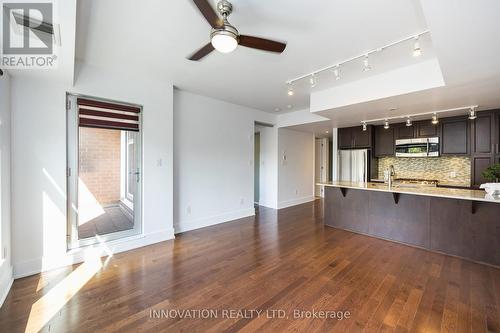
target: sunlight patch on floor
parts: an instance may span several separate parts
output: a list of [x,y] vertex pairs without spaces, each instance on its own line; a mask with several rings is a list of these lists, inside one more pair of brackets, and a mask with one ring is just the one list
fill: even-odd
[[60,282],[56,285],[46,294],[38,300],[32,305],[25,332],[39,332],[64,306],[103,266],[100,256],[102,250],[97,248],[89,251],[84,262]]

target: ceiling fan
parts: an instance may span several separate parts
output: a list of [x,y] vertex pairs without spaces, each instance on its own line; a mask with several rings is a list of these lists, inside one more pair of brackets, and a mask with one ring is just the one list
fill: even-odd
[[211,42],[204,46],[189,57],[188,59],[194,61],[198,61],[207,55],[215,49],[223,53],[229,53],[235,50],[238,45],[244,46],[256,49],[278,53],[282,53],[286,47],[285,43],[278,42],[262,38],[244,35],[239,34],[238,30],[228,22],[228,17],[232,11],[232,4],[226,0],[219,1],[216,8],[222,17],[222,19],[218,16],[208,2],[208,0],[192,0],[205,18],[212,27],[210,35]]

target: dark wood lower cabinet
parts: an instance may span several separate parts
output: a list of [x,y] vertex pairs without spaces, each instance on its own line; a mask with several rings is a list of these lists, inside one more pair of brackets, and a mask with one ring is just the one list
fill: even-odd
[[329,226],[408,244],[493,265],[500,266],[500,212],[500,203],[493,203],[451,199],[407,194],[399,194],[396,201],[392,193],[353,189],[346,189],[345,198],[339,188],[325,187],[325,224]]

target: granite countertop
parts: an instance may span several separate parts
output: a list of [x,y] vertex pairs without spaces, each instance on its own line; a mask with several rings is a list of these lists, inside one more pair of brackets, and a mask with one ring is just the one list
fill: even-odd
[[496,199],[490,195],[489,195],[483,190],[459,189],[448,188],[412,186],[396,184],[389,188],[387,184],[370,182],[363,182],[359,183],[355,182],[346,182],[341,181],[337,182],[317,183],[318,185],[342,188],[346,188],[367,190],[393,193],[408,194],[456,199],[464,200],[488,202],[500,203],[500,199]]

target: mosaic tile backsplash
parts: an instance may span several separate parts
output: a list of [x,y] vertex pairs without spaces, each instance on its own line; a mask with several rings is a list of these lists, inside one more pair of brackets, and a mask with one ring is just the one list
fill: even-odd
[[379,179],[383,179],[384,170],[393,164],[397,178],[425,179],[432,180],[438,180],[440,184],[444,185],[465,186],[470,186],[471,182],[471,163],[469,157],[462,157],[454,156],[452,157],[418,158],[403,158],[387,157],[379,158],[378,175]]

